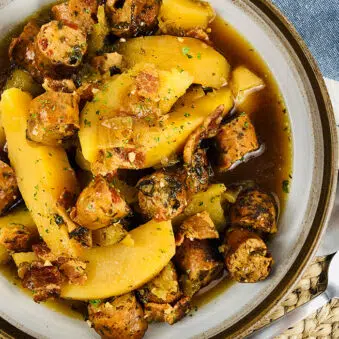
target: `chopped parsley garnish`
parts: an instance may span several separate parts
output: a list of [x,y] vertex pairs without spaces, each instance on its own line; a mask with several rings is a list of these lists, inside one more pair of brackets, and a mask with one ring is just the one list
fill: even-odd
[[190,49],[187,47],[183,47],[182,49],[182,53],[190,59],[192,58],[192,55],[188,54],[190,53]]

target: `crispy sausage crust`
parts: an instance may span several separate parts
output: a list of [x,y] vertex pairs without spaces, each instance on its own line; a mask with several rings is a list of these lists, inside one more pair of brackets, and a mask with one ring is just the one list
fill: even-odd
[[241,115],[221,127],[216,137],[217,146],[221,154],[219,161],[219,171],[227,171],[236,162],[242,160],[247,153],[257,150],[259,147],[254,127],[249,118],[244,112]]
[[79,98],[76,94],[48,91],[32,100],[29,111],[29,116],[27,124],[27,135],[28,139],[44,144],[52,146],[60,146],[61,143],[74,135],[79,128],[79,108],[78,106]]
[[2,161],[0,161],[0,214],[4,212],[8,207],[15,202],[19,195],[19,192],[16,179],[15,174],[12,168],[8,165]]
[[147,329],[148,325],[144,317],[143,309],[137,301],[135,296],[132,292],[127,294],[123,295],[116,298],[110,302],[101,303],[100,306],[89,304],[88,309],[89,315],[89,319],[92,323],[94,328],[102,337],[116,339],[141,339],[144,335]]
[[225,264],[231,278],[239,282],[252,283],[266,279],[270,272],[273,261],[271,256],[268,252],[267,247],[263,240],[259,236],[252,232],[244,229],[237,228],[229,230],[225,237]]
[[277,214],[274,199],[272,196],[259,190],[254,189],[252,190],[248,190],[240,193],[235,204],[231,206],[230,213],[230,219],[232,224],[235,225],[245,226],[254,229],[254,230],[272,234],[277,232]]
[[110,187],[109,183],[102,177],[98,176],[83,190],[77,200],[76,205],[72,210],[70,216],[74,221],[84,227],[92,229],[97,229],[105,227],[127,216],[131,211],[125,200],[121,196],[119,192],[114,187]]
[[164,173],[164,171],[158,171],[151,175],[143,178],[138,182],[137,187],[139,190],[138,196],[140,209],[145,216],[151,219],[153,218],[157,220],[168,220],[178,215],[183,211],[187,204],[187,194],[184,186],[182,182],[178,177]]

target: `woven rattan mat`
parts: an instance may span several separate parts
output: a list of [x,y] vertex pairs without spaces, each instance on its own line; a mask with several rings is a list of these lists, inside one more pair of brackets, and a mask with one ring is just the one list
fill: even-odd
[[[261,326],[265,325],[272,320],[280,317],[291,310],[305,303],[318,294],[325,290],[327,282],[327,272],[329,261],[329,257],[319,257],[310,266],[294,291],[287,297],[270,317],[262,321]],[[299,339],[303,338],[314,339],[339,339],[339,300],[334,300],[326,305],[316,313],[291,327],[283,334],[275,339]],[[9,328],[7,324],[0,319],[0,339],[13,337],[17,339],[22,338],[27,338],[27,336],[17,334]],[[9,337],[4,333],[11,333]]]

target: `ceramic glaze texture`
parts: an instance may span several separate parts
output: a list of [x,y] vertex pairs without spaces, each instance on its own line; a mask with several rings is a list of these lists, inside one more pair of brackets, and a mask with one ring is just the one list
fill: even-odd
[[[320,198],[323,184],[324,164],[324,141],[322,123],[317,101],[306,70],[288,41],[273,22],[250,1],[210,0],[220,15],[240,32],[256,48],[268,65],[275,77],[282,93],[290,116],[293,139],[293,179],[290,195],[284,212],[281,216],[279,225],[280,231],[270,244],[276,264],[271,277],[266,281],[255,284],[235,284],[228,290],[200,308],[192,317],[188,317],[173,326],[162,324],[152,325],[147,333],[146,338],[159,338],[166,339],[175,338],[210,337],[235,324],[247,315],[265,300],[278,285],[287,273],[298,256],[300,261],[309,256],[314,247],[300,253],[310,232]],[[0,315],[28,333],[40,338],[93,338],[98,337],[93,330],[89,329],[83,321],[71,319],[35,303],[0,275]],[[12,26],[50,1],[32,0],[24,3],[19,0],[15,0],[0,9],[0,34],[4,34]],[[334,124],[330,108],[328,113],[323,112],[326,121]],[[325,165],[331,169],[336,161],[334,151],[330,154],[331,163]],[[322,231],[322,227],[318,225],[319,232],[314,233],[310,247]],[[326,204],[330,210],[331,200],[329,192]],[[326,211],[322,221],[327,218],[328,210]],[[335,180],[333,174],[329,185]]]

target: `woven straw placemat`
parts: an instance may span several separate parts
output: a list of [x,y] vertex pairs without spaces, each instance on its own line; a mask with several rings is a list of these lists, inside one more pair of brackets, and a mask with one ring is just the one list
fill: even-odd
[[[326,289],[327,281],[327,273],[329,262],[329,257],[317,257],[309,267],[293,292],[288,295],[287,297],[270,317],[263,320],[259,326],[263,326],[271,321],[280,317],[286,313],[303,304]],[[312,315],[289,328],[286,332],[275,338],[278,339],[339,339],[339,300],[335,299]],[[10,331],[9,325],[0,319],[0,339],[17,338],[26,338],[29,336],[16,335],[14,331]],[[6,332],[11,334],[11,336],[6,336],[2,329]]]

